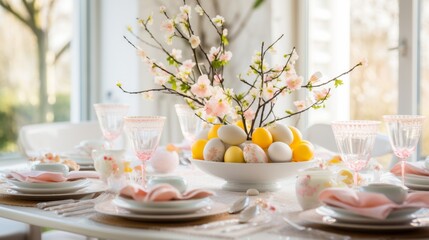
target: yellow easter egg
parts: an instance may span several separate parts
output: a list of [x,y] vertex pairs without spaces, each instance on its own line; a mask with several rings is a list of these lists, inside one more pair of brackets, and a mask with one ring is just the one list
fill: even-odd
[[302,133],[297,128],[292,126],[288,126],[288,128],[292,131],[293,139],[292,143],[289,145],[292,145],[296,143],[301,142],[303,140]]
[[291,145],[292,153],[292,161],[297,162],[307,161],[312,159],[314,155],[314,147],[310,142],[306,141],[301,141],[301,142],[294,144]]
[[194,159],[204,160],[203,151],[204,153],[204,148],[208,141],[204,139],[198,139],[193,143],[191,147],[192,157]]
[[271,134],[267,129],[260,127],[255,129],[252,135],[252,142],[264,149],[268,148],[273,142],[273,139]]
[[245,163],[243,152],[241,148],[236,146],[230,146],[225,153],[224,160],[225,162],[234,163]]
[[213,125],[210,129],[208,133],[208,138],[209,140],[213,138],[218,138],[218,133],[217,133],[219,128],[224,125],[218,124],[217,125]]

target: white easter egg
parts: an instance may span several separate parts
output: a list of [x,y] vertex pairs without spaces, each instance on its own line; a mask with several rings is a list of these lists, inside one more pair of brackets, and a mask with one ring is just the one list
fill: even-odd
[[156,172],[161,173],[168,173],[172,172],[178,167],[179,163],[179,156],[177,152],[175,151],[166,151],[168,150],[158,148],[154,153],[152,156],[150,161],[153,168]]
[[247,136],[244,130],[239,127],[235,125],[222,125],[218,130],[218,136],[223,142],[228,144],[231,145],[238,145],[246,141],[247,137]]
[[257,145],[253,143],[249,143],[251,144],[245,144],[243,148],[243,152],[244,158],[247,163],[266,163],[268,162],[268,158],[263,149]]
[[218,138],[211,138],[207,143],[204,148],[203,154],[204,158],[204,160],[211,161],[222,162],[225,152],[225,147],[223,142]]
[[267,128],[268,130],[271,134],[273,138],[273,142],[283,142],[289,145],[293,142],[293,134],[291,130],[285,125],[278,123],[274,123]]
[[272,162],[287,162],[291,161],[292,157],[292,151],[288,144],[287,144],[283,142],[274,142],[269,146],[268,151],[269,158],[270,158]]

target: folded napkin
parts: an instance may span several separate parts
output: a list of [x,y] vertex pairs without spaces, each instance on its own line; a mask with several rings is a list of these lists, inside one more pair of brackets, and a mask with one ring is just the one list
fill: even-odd
[[94,171],[72,171],[66,176],[59,172],[35,171],[13,171],[8,174],[8,178],[17,180],[23,182],[37,183],[58,182],[63,182],[77,180],[77,179],[92,178],[99,179],[99,174]]
[[[417,163],[413,163],[405,162],[405,165],[404,170],[405,174],[411,174],[423,176],[428,176],[429,178],[429,170],[425,168],[424,164]],[[394,165],[390,171],[392,173],[395,175],[401,175],[401,162],[398,162],[398,163]]]
[[429,208],[429,192],[414,192],[408,194],[403,204],[397,204],[393,202],[384,195],[380,193],[366,192],[359,192],[351,189],[337,188],[328,188],[319,193],[319,200],[325,204],[345,209],[359,215],[377,219],[386,219],[392,210],[411,207],[422,208]]
[[174,187],[168,184],[160,184],[156,185],[152,188],[147,191],[144,190],[143,187],[135,184],[131,184],[133,185],[128,185],[121,189],[120,196],[133,199],[137,201],[148,202],[156,202],[163,201],[180,200],[197,199],[204,198],[215,194],[211,191],[199,189],[194,189],[186,192],[182,194]]

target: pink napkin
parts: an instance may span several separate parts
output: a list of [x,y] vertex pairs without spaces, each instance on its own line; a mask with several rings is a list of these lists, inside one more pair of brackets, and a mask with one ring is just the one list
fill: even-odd
[[183,200],[204,198],[210,196],[215,194],[211,191],[199,189],[194,189],[186,192],[182,194],[174,187],[168,184],[159,184],[147,191],[143,190],[142,186],[137,185],[133,184],[134,185],[129,185],[120,190],[120,195],[124,197],[131,198],[137,201],[148,202],[160,201]]
[[69,172],[68,176],[64,176],[63,173],[57,172],[35,171],[24,171],[16,172],[18,171],[13,171],[8,174],[8,178],[14,179],[23,182],[37,183],[56,182],[62,182],[75,180],[80,179],[89,178],[93,178],[98,179],[99,175],[96,171],[75,171]]
[[384,195],[379,193],[365,192],[358,192],[351,189],[335,188],[329,188],[322,191],[319,195],[319,200],[328,205],[345,209],[359,215],[377,219],[386,219],[392,210],[396,209],[413,207],[422,208],[429,208],[429,192],[417,192],[409,193],[404,203],[399,205],[393,202]]
[[[406,162],[405,164],[404,171],[405,169],[405,174],[411,174],[423,176],[429,176],[429,170],[425,169],[425,167],[421,165],[421,166],[412,163]],[[398,162],[398,163],[394,165],[390,171],[392,173],[395,175],[400,176],[401,174],[401,162]]]

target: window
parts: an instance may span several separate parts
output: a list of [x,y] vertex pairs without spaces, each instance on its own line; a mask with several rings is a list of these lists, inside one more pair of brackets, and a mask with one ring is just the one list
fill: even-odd
[[30,0],[24,1],[0,0],[0,103],[0,120],[1,124],[0,135],[0,152],[9,152],[17,150],[16,141],[18,131],[21,126],[27,124],[43,122],[66,121],[70,119],[71,59],[72,21],[73,1],[65,0]]

